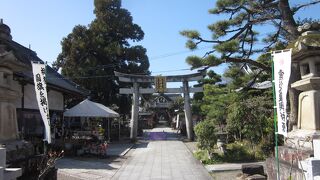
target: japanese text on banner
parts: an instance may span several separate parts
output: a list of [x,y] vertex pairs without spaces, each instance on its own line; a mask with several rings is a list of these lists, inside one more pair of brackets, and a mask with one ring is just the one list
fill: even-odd
[[40,113],[43,121],[44,122],[45,132],[45,140],[49,143],[51,143],[50,121],[48,98],[47,98],[46,77],[45,64],[42,64],[32,63],[32,65],[34,80],[36,96]]
[[274,53],[273,55],[274,67],[274,80],[275,86],[276,104],[277,108],[278,130],[278,134],[283,134],[281,135],[287,136],[287,123],[289,118],[286,107],[287,105],[287,95],[288,87],[291,71],[291,50],[287,51],[283,51],[279,53]]

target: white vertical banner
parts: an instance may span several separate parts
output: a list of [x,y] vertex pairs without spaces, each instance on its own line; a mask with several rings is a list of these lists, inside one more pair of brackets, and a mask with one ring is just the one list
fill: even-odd
[[46,69],[45,64],[32,63],[32,65],[34,80],[36,96],[40,113],[42,117],[43,123],[44,121],[45,133],[45,139],[50,145],[51,141],[50,122],[49,109],[49,105],[47,96],[46,79]]
[[274,80],[275,86],[276,104],[277,110],[278,130],[278,134],[281,134],[287,137],[287,123],[289,119],[289,115],[287,113],[287,94],[289,82],[289,80],[291,72],[291,55],[292,53],[291,48],[290,50],[278,52],[275,52],[271,55],[273,55],[274,68]]

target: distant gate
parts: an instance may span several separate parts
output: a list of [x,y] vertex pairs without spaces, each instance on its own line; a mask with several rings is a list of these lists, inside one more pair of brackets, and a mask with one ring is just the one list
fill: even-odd
[[[139,101],[140,94],[166,93],[184,93],[184,105],[186,122],[187,136],[189,140],[193,140],[194,137],[193,132],[193,127],[189,93],[203,92],[203,87],[189,87],[189,81],[197,81],[202,79],[205,75],[205,71],[193,74],[172,76],[152,76],[138,75],[126,74],[118,72],[115,72],[115,76],[119,77],[119,81],[125,82],[129,82],[133,83],[133,88],[120,88],[120,94],[133,94],[132,113],[130,125],[131,126],[130,139],[136,139],[137,135],[138,125]],[[166,88],[166,82],[182,82],[184,87],[178,88]],[[153,83],[155,86],[155,88],[140,88],[139,83]]]

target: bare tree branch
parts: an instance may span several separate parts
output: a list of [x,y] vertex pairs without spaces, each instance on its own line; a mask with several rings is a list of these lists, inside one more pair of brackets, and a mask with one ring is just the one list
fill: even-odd
[[212,50],[207,52],[203,55],[202,59],[203,58],[204,58],[209,55],[215,52],[215,50]]

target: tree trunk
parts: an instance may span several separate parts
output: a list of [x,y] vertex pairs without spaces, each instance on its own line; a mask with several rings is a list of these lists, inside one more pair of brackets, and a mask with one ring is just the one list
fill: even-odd
[[[291,88],[291,83],[293,83],[300,79],[300,72],[299,67],[297,64],[293,64],[292,67],[291,71],[291,75],[289,83],[289,94],[290,110],[289,131],[292,130],[293,125],[297,125],[298,115],[298,97],[300,92],[298,90]],[[292,10],[290,8],[288,0],[279,0],[279,8],[281,15],[283,23],[283,29],[287,30],[288,36],[289,37],[287,37],[289,41],[293,41],[297,39],[298,38],[300,34],[297,30],[297,25],[294,19]]]
[[291,41],[295,40],[299,37],[299,33],[297,29],[297,25],[295,21],[293,16],[294,14],[290,8],[290,6],[288,0],[279,0],[279,9],[281,14],[281,18],[283,22],[283,29],[285,29],[288,33],[288,37],[287,37],[289,41]]

